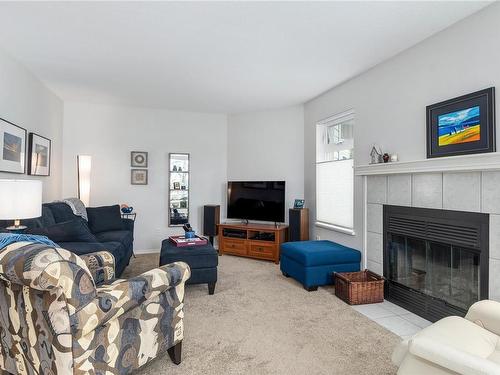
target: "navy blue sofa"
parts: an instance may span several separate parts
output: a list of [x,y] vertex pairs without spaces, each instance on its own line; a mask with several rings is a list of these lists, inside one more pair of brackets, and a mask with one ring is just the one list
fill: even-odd
[[[134,221],[121,218],[119,205],[90,208],[87,208],[88,222],[78,216],[74,215],[70,207],[64,203],[57,202],[43,204],[41,217],[33,219],[22,220],[21,224],[28,227],[25,233],[45,235],[63,248],[79,255],[105,250],[113,254],[115,259],[115,273],[118,278],[129,263],[133,253],[134,227]],[[12,222],[0,221],[0,227],[4,228],[12,224]]]

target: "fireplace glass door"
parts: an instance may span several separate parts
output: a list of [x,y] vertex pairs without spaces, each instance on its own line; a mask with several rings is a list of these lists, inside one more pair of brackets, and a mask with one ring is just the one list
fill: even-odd
[[388,241],[388,279],[392,281],[427,295],[441,300],[462,310],[466,310],[475,302],[479,300],[480,294],[480,260],[479,252],[472,249],[395,234],[389,234]]

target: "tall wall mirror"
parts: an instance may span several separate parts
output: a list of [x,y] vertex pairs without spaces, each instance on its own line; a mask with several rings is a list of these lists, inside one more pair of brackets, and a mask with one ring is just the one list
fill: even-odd
[[189,222],[189,177],[190,169],[189,154],[185,153],[169,153],[169,226],[181,226]]

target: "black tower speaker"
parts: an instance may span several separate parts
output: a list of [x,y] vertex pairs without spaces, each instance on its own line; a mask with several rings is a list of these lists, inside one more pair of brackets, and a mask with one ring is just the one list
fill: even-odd
[[220,224],[220,205],[205,205],[204,208],[203,227],[203,231],[204,235],[209,236],[210,241],[213,246],[213,237],[217,235],[217,225]]
[[289,241],[304,241],[309,240],[309,212],[307,208],[301,209],[289,209]]

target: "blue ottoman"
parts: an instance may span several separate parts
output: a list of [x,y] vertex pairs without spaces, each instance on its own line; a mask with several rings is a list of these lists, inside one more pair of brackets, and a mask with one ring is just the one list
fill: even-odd
[[357,250],[341,245],[331,241],[322,240],[320,241],[311,241],[289,242],[281,244],[281,251],[280,268],[284,276],[288,277],[292,277],[303,284],[304,288],[309,291],[317,290],[318,286],[325,285],[333,283],[332,276],[332,272],[354,272],[360,270],[361,253]]
[[191,270],[191,276],[189,280],[187,280],[186,284],[208,284],[208,290],[210,295],[214,294],[217,278],[218,254],[211,244],[200,246],[177,247],[172,244],[169,239],[165,239],[162,243],[160,258],[160,266],[177,261],[182,261],[188,264]]

